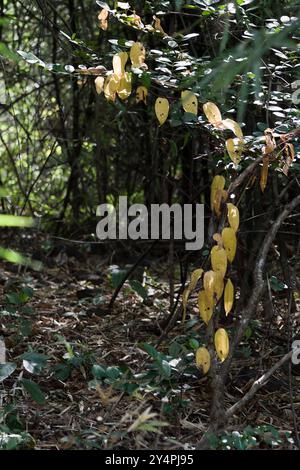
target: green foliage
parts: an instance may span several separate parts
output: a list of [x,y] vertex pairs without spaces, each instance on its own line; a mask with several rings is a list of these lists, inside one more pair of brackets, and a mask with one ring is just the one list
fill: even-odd
[[293,440],[291,436],[291,432],[280,433],[273,425],[263,425],[255,427],[247,426],[242,432],[234,431],[231,433],[227,433],[219,437],[212,435],[207,436],[209,440],[212,449],[229,450],[248,450],[260,448],[265,449],[275,448],[288,443],[293,443]]

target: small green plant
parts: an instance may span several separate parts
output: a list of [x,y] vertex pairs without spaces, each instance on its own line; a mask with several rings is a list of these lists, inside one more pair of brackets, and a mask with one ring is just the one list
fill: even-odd
[[290,430],[283,433],[281,433],[274,427],[270,425],[265,425],[256,427],[248,426],[242,431],[233,431],[230,433],[226,433],[219,437],[211,433],[208,437],[211,449],[230,450],[249,450],[255,448],[274,448],[287,443],[293,443]]

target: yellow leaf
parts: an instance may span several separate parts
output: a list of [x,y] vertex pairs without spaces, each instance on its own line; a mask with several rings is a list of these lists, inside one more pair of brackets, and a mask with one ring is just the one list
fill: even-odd
[[104,83],[104,94],[107,100],[110,101],[115,101],[116,97],[116,93],[118,89],[119,85],[119,78],[115,75],[111,75],[106,78],[106,79]]
[[153,16],[154,22],[155,20],[154,25],[154,29],[158,32],[159,32],[165,36],[167,36],[167,35],[163,29],[161,25],[161,23],[160,19],[155,16]]
[[113,70],[116,75],[120,76],[125,73],[125,69],[126,63],[128,59],[128,54],[125,52],[122,52],[118,53],[113,56]]
[[289,143],[286,143],[284,147],[285,162],[283,168],[283,172],[287,177],[289,169],[295,157],[295,152],[293,144]]
[[138,68],[144,64],[145,58],[145,49],[142,43],[138,42],[135,42],[132,46],[130,50],[130,58],[132,63],[132,67],[137,68]]
[[224,177],[220,175],[216,175],[213,179],[211,186],[211,208],[213,211],[214,207],[215,197],[218,189],[222,189],[223,190],[225,186],[225,179]]
[[226,315],[227,316],[230,312],[232,308],[234,300],[234,287],[230,279],[228,279],[228,280],[225,287],[224,294],[224,307]]
[[208,102],[203,105],[203,110],[209,122],[216,127],[220,127],[219,128],[223,127],[222,124],[222,117],[219,109],[215,104],[211,102]]
[[169,103],[167,99],[159,97],[156,101],[155,104],[155,110],[156,116],[161,126],[167,120],[169,112]]
[[217,243],[219,248],[223,248],[223,242],[222,237],[219,233],[215,233],[213,236],[213,238]]
[[231,130],[239,139],[243,139],[243,133],[238,123],[231,119],[224,119],[226,120],[222,120],[222,123],[225,128]]
[[222,230],[222,237],[224,248],[225,248],[228,260],[232,263],[234,259],[236,253],[237,241],[235,232],[232,227],[227,227]]
[[210,270],[204,274],[203,284],[206,295],[207,300],[209,305],[215,305],[221,297],[223,292],[224,286],[223,276],[222,276],[220,272],[216,272],[212,270]]
[[264,148],[262,150],[264,155],[266,155],[273,152],[274,151],[276,147],[276,143],[272,129],[269,128],[264,130],[266,145],[262,147]]
[[229,155],[229,156],[236,166],[240,162],[242,154],[243,148],[243,142],[240,138],[236,138],[234,139],[227,139],[226,142],[226,148]]
[[132,21],[131,19],[133,26],[134,24],[137,28],[141,29],[144,28],[144,25],[141,20],[141,17],[135,14],[132,15]]
[[194,270],[191,275],[191,281],[190,279],[189,289],[191,293],[195,288],[199,279],[200,279],[203,273],[203,269],[199,268],[199,269]]
[[190,91],[186,90],[187,91],[182,91],[181,96],[181,101],[184,111],[191,113],[197,116],[198,110],[198,101],[196,95]]
[[143,86],[139,86],[136,91],[136,103],[140,103],[138,102],[143,101],[146,106],[147,104],[147,100],[148,90],[147,88]]
[[105,81],[104,77],[98,76],[95,80],[95,85],[97,94],[101,94],[103,90],[104,86],[104,79]]
[[107,22],[108,15],[109,13],[107,9],[102,9],[99,14],[98,16],[99,22],[99,27],[103,30],[107,30],[108,26],[108,20]]
[[200,368],[202,369],[203,374],[205,374],[209,371],[210,367],[210,363],[211,361],[209,352],[205,347],[201,347],[197,349],[196,354],[196,365]]
[[223,191],[225,191],[221,189],[217,189],[214,196],[213,207],[215,214],[216,212],[217,217],[220,217],[221,213],[221,205],[223,197]]
[[227,216],[230,226],[235,232],[238,230],[239,226],[239,211],[237,207],[231,203],[227,203]]
[[268,173],[269,159],[268,155],[265,155],[263,158],[263,165],[261,170],[260,181],[260,188],[263,193],[267,185]]
[[131,73],[125,72],[121,77],[120,79],[118,88],[117,93],[120,99],[124,100],[128,98],[130,96],[131,92]]
[[214,341],[215,339],[215,348],[218,356],[222,363],[227,357],[229,352],[229,339],[226,330],[222,328],[221,328],[216,331]]
[[211,263],[213,271],[218,272],[224,277],[226,273],[227,269],[227,257],[225,249],[221,248],[221,250],[218,246],[214,246],[211,250]]
[[207,298],[206,294],[204,290],[201,290],[198,295],[198,304],[200,315],[205,324],[208,324],[212,316],[213,312],[213,304],[210,303]]
[[106,20],[108,16],[109,13],[107,9],[103,8],[105,9],[102,9],[99,13],[98,18],[101,22],[101,20]]

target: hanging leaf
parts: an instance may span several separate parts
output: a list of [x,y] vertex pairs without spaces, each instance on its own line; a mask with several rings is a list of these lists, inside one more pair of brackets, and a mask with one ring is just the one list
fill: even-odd
[[215,305],[221,297],[223,292],[224,286],[223,276],[219,273],[221,272],[216,272],[212,270],[210,270],[204,274],[203,284],[206,295],[207,300],[209,305]]
[[161,126],[167,120],[169,112],[169,103],[167,99],[159,97],[156,101],[155,104],[155,110],[156,116]]
[[286,143],[284,147],[284,151],[283,151],[285,158],[285,162],[283,168],[283,172],[287,177],[289,169],[295,157],[295,153],[294,146],[290,143]]
[[116,54],[113,56],[113,70],[115,75],[119,76],[123,75],[125,72],[125,68],[128,58],[128,54],[125,52],[121,52]]
[[215,336],[215,348],[218,356],[222,363],[227,357],[229,352],[229,339],[226,330],[222,328],[221,328],[216,331]]
[[99,14],[98,16],[99,22],[99,26],[102,30],[106,31],[108,28],[108,20],[107,22],[108,15],[109,13],[107,9],[102,9]]
[[136,103],[138,103],[141,101],[143,101],[146,106],[147,104],[148,89],[144,86],[139,86],[136,91]]
[[236,166],[237,165],[238,165],[241,159],[242,154],[243,150],[243,141],[237,138],[233,138],[235,139],[227,139],[226,142],[226,148],[229,155],[229,156]]
[[269,160],[269,156],[267,155],[266,154],[263,158],[263,163],[260,176],[260,188],[263,193],[267,185],[268,174]]
[[203,110],[210,124],[214,125],[216,127],[220,128],[224,128],[222,122],[222,117],[219,108],[212,102],[208,102],[203,105]]
[[116,97],[116,93],[118,89],[120,80],[119,80],[118,76],[113,74],[107,77],[104,83],[104,94],[107,100],[110,101],[115,101]]
[[142,43],[138,42],[135,42],[132,46],[130,50],[130,57],[132,64],[132,68],[137,68],[141,67],[144,63],[145,59],[145,53],[146,55],[145,49]]
[[231,227],[227,227],[222,230],[222,237],[224,248],[225,248],[228,260],[232,263],[234,259],[236,253],[237,241],[235,232]]
[[97,94],[101,94],[103,92],[104,86],[104,81],[105,81],[104,77],[102,77],[98,76],[95,80],[95,85]]
[[187,91],[182,91],[181,96],[181,101],[184,111],[195,115],[197,116],[198,110],[198,101],[196,95],[190,91],[186,90]]
[[217,189],[214,195],[213,208],[218,218],[221,216],[221,205],[223,197],[223,191],[225,191],[221,189]]
[[227,255],[225,249],[221,248],[221,250],[218,246],[214,246],[211,250],[211,263],[213,271],[218,272],[224,277],[226,273],[227,269]]
[[125,100],[130,96],[132,90],[131,79],[131,73],[127,72],[125,72],[121,77],[119,81],[118,90],[117,88],[117,93],[120,99]]
[[231,119],[224,119],[226,120],[222,120],[222,123],[225,128],[231,130],[239,139],[243,139],[243,133],[238,123]]
[[213,304],[209,302],[209,301],[204,290],[201,290],[198,295],[198,304],[200,315],[205,324],[208,324],[212,316],[213,312]]
[[203,373],[204,374],[205,374],[209,371],[210,367],[210,363],[211,361],[209,352],[205,347],[201,347],[197,349],[196,354],[196,363],[197,367],[201,368]]
[[264,132],[265,136],[265,141],[266,143],[262,150],[264,155],[267,155],[271,153],[275,150],[276,146],[276,142],[274,137],[273,130],[268,128],[267,130],[266,128]]
[[160,32],[162,35],[167,36],[167,35],[163,29],[161,25],[161,23],[160,19],[155,16],[153,16],[154,22],[154,28],[156,32]]
[[226,315],[227,316],[230,312],[232,308],[234,300],[234,287],[230,279],[228,279],[228,280],[225,287],[224,294],[224,307]]
[[191,293],[195,288],[199,279],[200,279],[204,271],[202,271],[204,270],[200,268],[195,270],[194,270],[191,275],[191,281],[190,279],[189,289]]
[[211,186],[211,210],[214,210],[214,207],[216,203],[216,198],[217,190],[221,189],[222,190],[224,189],[225,185],[225,179],[224,177],[220,175],[216,175],[213,179]]
[[236,233],[239,227],[239,211],[237,207],[233,204],[231,203],[227,203],[227,217],[231,228],[232,228]]

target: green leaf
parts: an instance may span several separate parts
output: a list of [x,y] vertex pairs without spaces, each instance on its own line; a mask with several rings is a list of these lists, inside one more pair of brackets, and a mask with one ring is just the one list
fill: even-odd
[[106,370],[106,377],[111,378],[109,379],[115,380],[119,378],[121,374],[121,373],[118,367],[108,367]]
[[44,393],[43,393],[38,384],[30,380],[26,379],[22,379],[21,382],[26,391],[30,394],[31,398],[37,403],[41,405],[45,404],[46,401]]
[[106,371],[102,366],[95,364],[94,364],[92,368],[92,373],[96,380],[97,379],[102,379],[106,377],[107,376]]
[[16,62],[20,61],[20,60],[19,56],[8,48],[5,44],[1,43],[0,44],[0,56],[4,56],[3,57],[12,61]]
[[148,297],[148,292],[147,290],[139,281],[135,280],[131,280],[129,283],[132,289],[144,300],[146,300]]
[[56,364],[53,368],[56,379],[63,381],[67,380],[69,378],[71,371],[71,367],[69,364],[65,364],[61,363],[63,364]]
[[36,373],[38,375],[47,364],[47,360],[49,359],[49,356],[41,354],[34,352],[27,352],[27,353],[22,354],[21,359],[23,359],[23,366],[26,370],[32,374]]
[[13,227],[30,227],[34,225],[34,219],[30,217],[25,217],[9,215],[0,215],[0,226]]
[[34,261],[30,259],[23,256],[17,252],[7,249],[0,247],[0,258],[4,259],[9,262],[22,265],[31,266],[33,269],[40,270],[42,266],[42,263],[38,261]]
[[180,344],[175,341],[169,346],[169,355],[176,358],[180,355],[182,348]]
[[169,363],[165,360],[160,361],[160,360],[157,361],[157,365],[160,373],[164,378],[169,379],[171,375],[171,367]]
[[45,65],[45,63],[32,53],[19,50],[17,52],[24,60],[30,64],[38,64],[44,67]]
[[189,338],[189,345],[191,349],[195,350],[199,348],[199,342],[195,339],[191,338],[190,340]]
[[2,382],[14,372],[17,366],[15,363],[6,363],[4,364],[0,364],[0,382]]
[[160,358],[160,353],[151,345],[147,343],[140,343],[139,347],[148,353],[152,358],[157,359],[159,356]]

